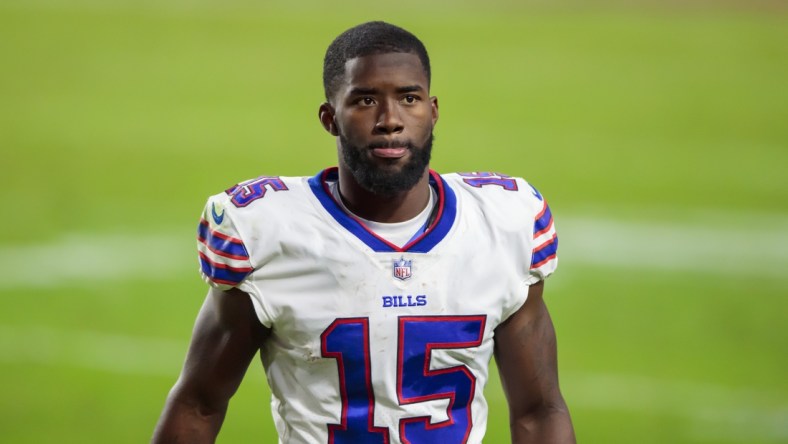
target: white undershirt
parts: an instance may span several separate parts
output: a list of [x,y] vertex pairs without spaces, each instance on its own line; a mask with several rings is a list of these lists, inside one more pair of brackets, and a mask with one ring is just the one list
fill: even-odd
[[333,196],[345,212],[352,215],[364,223],[372,232],[395,245],[402,247],[419,235],[421,235],[425,230],[436,200],[436,194],[434,189],[430,186],[430,194],[428,203],[425,207],[418,215],[411,219],[406,221],[393,223],[385,223],[368,220],[360,217],[351,212],[344,204],[341,198],[339,191],[338,182],[330,182],[329,187]]

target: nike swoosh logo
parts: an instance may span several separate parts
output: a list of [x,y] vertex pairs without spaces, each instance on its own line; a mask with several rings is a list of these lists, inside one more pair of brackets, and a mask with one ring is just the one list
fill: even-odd
[[541,201],[543,201],[543,197],[541,195],[533,186],[529,184],[530,188],[531,186],[532,194],[536,197]]
[[215,204],[212,203],[212,207],[211,211],[214,222],[218,225],[221,225],[225,214],[224,209],[221,214],[217,214],[215,208]]

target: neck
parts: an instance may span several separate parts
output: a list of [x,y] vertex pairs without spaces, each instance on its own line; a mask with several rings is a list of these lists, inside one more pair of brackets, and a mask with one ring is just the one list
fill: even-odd
[[415,217],[428,205],[430,193],[429,186],[429,173],[426,169],[424,174],[414,187],[406,191],[389,196],[381,196],[373,193],[361,187],[355,180],[350,172],[344,171],[340,166],[339,173],[339,191],[344,204],[352,213],[364,219],[385,223],[393,223],[406,221]]

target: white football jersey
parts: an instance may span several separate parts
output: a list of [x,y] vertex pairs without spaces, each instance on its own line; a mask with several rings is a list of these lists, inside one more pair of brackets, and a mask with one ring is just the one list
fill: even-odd
[[344,212],[327,185],[337,179],[337,169],[330,168],[313,177],[261,177],[240,184],[209,199],[199,225],[198,244],[202,275],[211,285],[221,288],[237,287],[251,296],[258,318],[273,331],[261,354],[272,396],[272,410],[281,443],[481,443],[486,429],[487,407],[483,394],[493,349],[495,328],[524,304],[529,286],[547,277],[557,268],[557,238],[550,210],[541,195],[523,179],[493,173],[439,174],[430,171],[430,183],[438,197],[433,220],[424,233],[400,248],[370,231],[358,218]]

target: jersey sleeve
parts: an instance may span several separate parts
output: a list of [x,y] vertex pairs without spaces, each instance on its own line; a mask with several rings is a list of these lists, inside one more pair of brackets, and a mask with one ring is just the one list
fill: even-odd
[[558,263],[558,258],[557,254],[558,246],[558,238],[552,214],[548,204],[544,198],[534,189],[534,197],[539,200],[537,208],[541,208],[535,216],[533,226],[533,237],[530,270],[527,282],[530,285],[543,280],[549,276],[556,270]]
[[220,198],[214,196],[208,200],[198,226],[197,244],[201,275],[206,282],[213,287],[224,290],[239,286],[253,270],[250,259],[249,253],[228,211],[224,206]]

